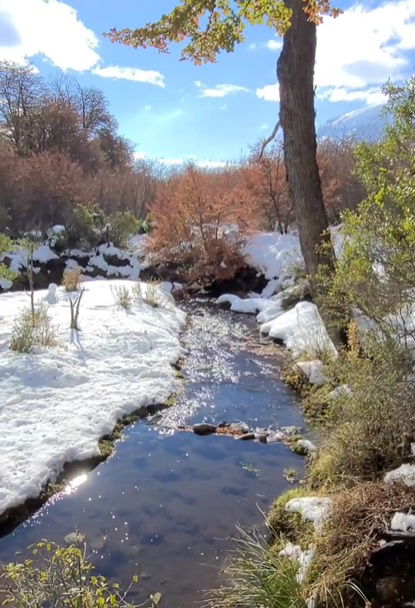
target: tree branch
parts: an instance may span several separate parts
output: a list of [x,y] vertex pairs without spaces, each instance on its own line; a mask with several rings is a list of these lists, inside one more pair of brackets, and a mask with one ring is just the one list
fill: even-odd
[[280,127],[280,121],[278,120],[270,136],[263,142],[259,155],[259,159],[262,159],[264,151],[266,147],[276,136]]

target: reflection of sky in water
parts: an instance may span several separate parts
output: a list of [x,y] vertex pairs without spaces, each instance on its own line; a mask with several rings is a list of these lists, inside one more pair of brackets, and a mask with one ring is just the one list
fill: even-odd
[[289,392],[277,379],[278,360],[274,347],[259,348],[254,317],[239,316],[201,306],[183,337],[184,343],[191,351],[184,363],[185,389],[173,406],[154,418],[155,426],[148,421],[128,427],[113,456],[88,475],[80,474],[69,482],[67,488],[12,534],[0,540],[0,560],[10,560],[14,553],[43,538],[63,542],[65,535],[76,530],[86,533],[88,550],[100,573],[118,580],[127,585],[136,572],[141,576],[138,595],[130,600],[141,602],[151,593],[162,592],[164,608],[195,608],[203,598],[204,590],[218,585],[218,570],[226,550],[233,547],[237,523],[248,529],[262,521],[262,514],[276,495],[290,486],[281,474],[285,468],[302,466],[302,459],[278,442],[266,445],[216,436],[200,437],[188,432],[175,432],[170,429],[178,424],[206,420],[234,422],[243,421],[253,428],[301,424],[300,414]]

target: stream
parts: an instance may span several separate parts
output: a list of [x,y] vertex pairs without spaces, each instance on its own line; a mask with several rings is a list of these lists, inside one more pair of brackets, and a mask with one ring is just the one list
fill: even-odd
[[111,457],[88,474],[80,475],[62,492],[54,496],[28,520],[0,541],[0,561],[14,560],[14,553],[43,538],[63,543],[66,535],[77,530],[85,534],[91,560],[100,573],[127,584],[134,574],[139,574],[141,581],[134,601],[144,601],[150,593],[161,592],[163,608],[194,608],[203,600],[205,590],[219,585],[219,570],[228,549],[233,549],[237,523],[246,529],[262,525],[263,516],[274,498],[290,487],[282,472],[293,467],[302,472],[304,460],[280,442],[265,444],[216,435],[199,436],[191,432],[176,430],[177,426],[205,422],[243,422],[250,428],[280,428],[286,426],[303,426],[302,414],[293,394],[279,379],[283,356],[276,344],[260,338],[254,317],[223,311],[207,301],[194,301],[185,305],[189,315],[189,323],[181,339],[188,352],[184,362],[182,387],[174,405],[153,417],[126,428]]

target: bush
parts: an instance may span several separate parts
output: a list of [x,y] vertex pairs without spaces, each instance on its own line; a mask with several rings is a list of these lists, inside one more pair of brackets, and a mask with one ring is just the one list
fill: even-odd
[[[33,559],[28,559],[20,563],[11,563],[1,568],[0,575],[2,605],[23,608],[29,608],[45,606],[52,608],[76,607],[93,608],[101,608],[106,605],[116,608],[138,608],[127,601],[127,595],[130,590],[131,585],[125,592],[121,591],[120,585],[116,583],[111,584],[105,577],[94,574],[94,567],[86,560],[86,552],[74,546],[64,548],[54,543],[43,541],[33,546]],[[146,606],[157,606],[158,594],[155,594]],[[138,577],[133,577],[133,583],[138,582]]]
[[50,347],[56,345],[56,329],[52,326],[47,307],[43,302],[35,306],[33,313],[31,309],[25,309],[17,318],[13,327],[10,346],[11,350],[21,353],[30,353],[35,346],[41,346]]
[[190,282],[197,281],[201,284],[210,284],[215,278],[224,279],[233,277],[236,271],[245,265],[240,252],[242,240],[240,229],[242,222],[239,211],[246,206],[238,194],[216,184],[212,184],[209,176],[189,165],[182,175],[176,176],[164,184],[164,189],[159,192],[158,198],[151,210],[154,226],[149,243],[149,252],[154,263],[163,266],[173,265]]
[[63,280],[62,282],[65,288],[65,292],[71,292],[78,291],[80,286],[80,282],[82,277],[80,268],[74,268],[72,269],[66,269],[63,274]]
[[410,365],[405,353],[390,342],[373,335],[367,336],[362,345],[362,353],[357,358],[355,352],[342,354],[328,369],[328,373],[340,385],[348,384],[350,391],[340,391],[327,412],[323,442],[317,456],[311,464],[311,477],[314,482],[326,484],[354,479],[376,479],[384,470],[399,464],[409,455],[410,441],[415,429],[415,412],[414,385],[408,376]]
[[108,218],[101,208],[93,204],[87,205],[83,204],[79,204],[74,208],[70,226],[69,227],[69,240],[72,246],[81,246],[87,248],[98,246],[102,239],[106,227],[108,223]]
[[125,211],[123,212],[118,212],[110,218],[109,227],[109,240],[117,247],[126,247],[130,238],[139,232],[142,223],[129,211]]
[[131,309],[133,301],[132,296],[130,291],[127,287],[123,286],[115,286],[112,291],[117,305],[126,310]]

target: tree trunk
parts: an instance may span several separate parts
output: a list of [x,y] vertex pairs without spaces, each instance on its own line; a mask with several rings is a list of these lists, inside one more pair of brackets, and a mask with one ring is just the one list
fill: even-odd
[[294,204],[294,208],[299,229],[300,242],[307,272],[313,281],[319,266],[324,264],[334,269],[334,252],[328,232],[328,221],[324,206],[321,186],[316,157],[316,143],[314,97],[314,68],[316,49],[316,25],[308,20],[304,10],[304,0],[285,0],[286,6],[292,10],[291,26],[284,36],[282,51],[277,64],[277,73],[280,89],[280,121],[284,138],[284,154],[288,185]]

